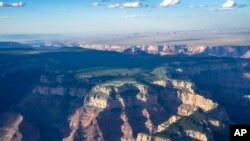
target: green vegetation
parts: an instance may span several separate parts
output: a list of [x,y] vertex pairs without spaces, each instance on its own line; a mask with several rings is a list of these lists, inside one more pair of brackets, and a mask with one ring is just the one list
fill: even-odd
[[137,74],[141,72],[143,70],[139,69],[136,69],[137,68],[133,69],[103,69],[88,71],[83,72],[79,74],[78,75],[79,78],[90,78],[94,77],[109,76],[129,76]]
[[166,80],[168,78],[167,74],[167,70],[166,69],[168,68],[164,67],[160,67],[156,68],[150,73],[154,75],[159,79],[163,79]]

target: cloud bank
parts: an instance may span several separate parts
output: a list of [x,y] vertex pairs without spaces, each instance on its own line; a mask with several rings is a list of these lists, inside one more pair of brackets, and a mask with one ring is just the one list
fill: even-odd
[[21,7],[25,6],[25,3],[21,2],[9,3],[0,2],[0,7]]
[[[221,11],[228,10],[250,6],[249,4],[240,4],[236,3],[236,0],[225,0],[225,2],[220,6],[216,8],[216,4],[210,5],[203,4],[197,5],[199,4],[194,4],[190,5],[190,8],[210,8],[207,10],[212,11]],[[132,0],[127,0],[125,1],[130,1],[130,2],[129,2],[121,4],[122,3],[110,4],[109,3],[108,8],[134,8],[149,7],[149,5],[144,5],[142,2],[146,0],[137,0],[137,2],[132,2],[131,1]],[[151,7],[166,8],[172,6],[177,5],[182,1],[180,0],[162,0],[162,2],[157,6],[153,6]],[[102,2],[109,2],[109,0],[102,0]]]
[[233,0],[226,0],[226,2],[222,4],[221,8],[210,8],[209,11],[222,11],[229,10],[233,10],[246,7],[250,6],[247,4],[239,4],[235,2],[237,1]]

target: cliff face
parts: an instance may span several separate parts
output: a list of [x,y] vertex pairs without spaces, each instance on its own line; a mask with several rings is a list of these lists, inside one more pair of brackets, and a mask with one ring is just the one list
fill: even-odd
[[69,120],[70,122],[70,127],[71,131],[69,136],[63,139],[63,141],[72,141],[81,139],[82,140],[91,141],[95,140],[99,141],[103,141],[104,140],[96,119],[96,118],[98,111],[95,110],[97,109],[87,109],[83,107],[81,107],[71,116]]
[[83,48],[87,48],[99,50],[108,51],[113,51],[131,53],[136,54],[139,52],[146,52],[150,54],[156,54],[164,56],[167,55],[178,55],[183,54],[192,56],[193,55],[206,56],[227,57],[236,57],[240,58],[241,57],[245,58],[249,58],[249,53],[250,47],[248,46],[204,46],[200,45],[195,46],[185,45],[158,45],[138,46],[120,46],[98,45],[92,44],[94,45],[83,45],[79,47]]
[[121,141],[134,141],[133,132],[133,131],[128,121],[128,119],[127,115],[123,112],[121,115],[121,119],[122,119],[124,123],[121,127],[121,128],[123,135],[121,138]]
[[[192,88],[192,84],[188,82],[182,81],[179,82],[173,81],[173,85],[178,89],[177,94],[178,92],[178,97],[182,102],[183,104],[187,104],[180,107],[180,109],[186,110],[190,109],[194,109],[194,107],[198,107],[205,111],[208,111],[213,109],[217,107],[217,104],[212,101],[212,100],[204,98],[205,97],[195,94],[194,90]],[[187,109],[185,109],[181,108],[183,107]],[[186,105],[190,105],[190,107],[188,106]]]
[[[19,130],[19,127],[21,123],[23,120],[23,116],[19,114],[9,113],[6,114],[0,117],[1,118],[0,121],[1,121],[0,126],[0,141],[22,141],[22,135]],[[1,122],[6,121],[3,123]]]
[[[209,112],[217,109],[218,104],[195,93],[193,89],[193,84],[189,82],[183,81],[171,80],[173,85],[177,90],[177,97],[179,98],[174,100],[180,100],[182,104],[178,106],[178,109],[176,115],[171,116],[168,120],[160,124],[157,129],[153,134],[149,135],[142,134],[138,134],[137,140],[144,140],[148,141],[159,140],[178,140],[178,136],[182,136],[186,138],[191,138],[204,141],[210,140],[214,140],[209,130],[205,131],[198,126],[206,126],[206,128],[212,128],[212,126],[223,130],[223,126],[229,122],[228,117],[221,116],[216,120],[209,120],[210,113]],[[192,125],[193,120],[188,119],[196,115],[201,109],[202,113],[198,118],[202,118],[201,120],[203,125]],[[175,129],[176,127],[180,128],[185,131],[182,133]],[[194,119],[197,122],[198,119]],[[201,131],[195,131],[199,129]],[[190,127],[188,126],[190,123]],[[207,123],[210,122],[210,124]]]
[[[208,57],[206,56],[226,57],[245,58],[249,58],[250,56],[250,52],[249,54],[250,47],[246,45],[246,46],[229,45],[221,46],[198,45],[181,44],[165,45],[160,45],[156,43],[155,44],[143,45],[118,45],[98,44],[97,44],[75,43],[77,44],[75,44],[70,47],[77,47],[87,49],[91,49],[103,51],[115,51],[121,53],[139,54],[143,52],[145,52],[149,54],[162,55],[160,56],[178,55],[199,56]],[[57,47],[57,45],[61,46],[62,47],[69,46],[63,44],[59,45],[59,44],[55,44]],[[51,44],[51,47],[53,47],[53,44]]]

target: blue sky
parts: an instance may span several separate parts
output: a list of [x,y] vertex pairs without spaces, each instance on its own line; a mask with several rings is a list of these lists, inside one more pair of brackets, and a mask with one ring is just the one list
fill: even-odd
[[18,1],[14,0],[0,0],[0,34],[57,34],[80,33],[116,33],[139,32],[160,32],[182,30],[222,30],[244,28],[250,28],[250,0],[134,0],[53,0],[22,0]]

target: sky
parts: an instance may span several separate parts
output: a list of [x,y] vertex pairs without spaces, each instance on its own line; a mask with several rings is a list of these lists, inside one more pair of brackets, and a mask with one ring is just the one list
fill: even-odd
[[250,0],[19,0],[0,0],[0,34],[57,34],[92,33],[123,33],[146,32],[162,32],[188,30],[223,30],[245,28],[250,28]]

